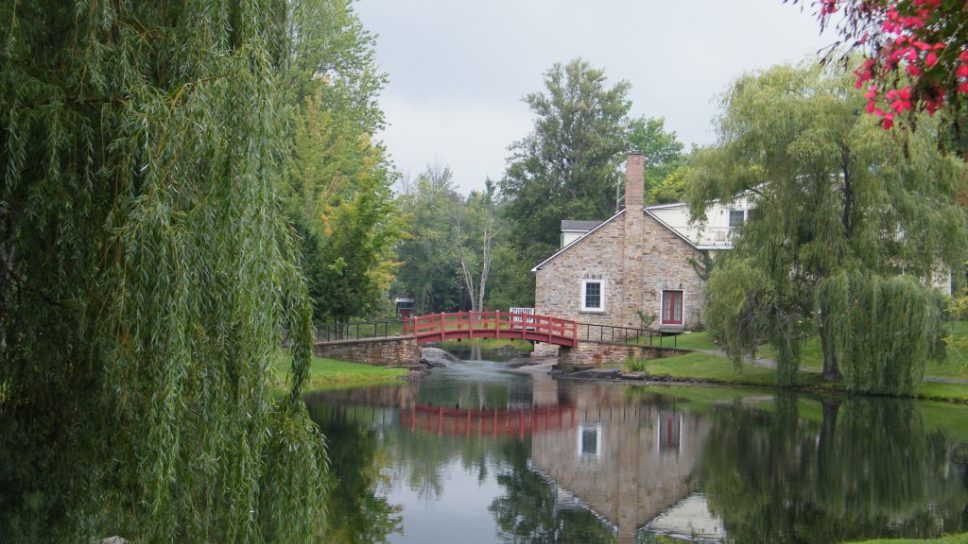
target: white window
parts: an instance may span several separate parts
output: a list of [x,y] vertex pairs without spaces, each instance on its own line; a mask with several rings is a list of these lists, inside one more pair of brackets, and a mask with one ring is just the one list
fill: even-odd
[[729,209],[729,227],[731,228],[742,227],[745,221],[744,211],[740,209]]
[[581,305],[581,311],[590,312],[604,312],[605,303],[604,282],[601,280],[582,280]]
[[577,432],[577,451],[579,459],[588,460],[593,460],[601,458],[602,452],[602,427],[600,423],[593,426],[578,425]]

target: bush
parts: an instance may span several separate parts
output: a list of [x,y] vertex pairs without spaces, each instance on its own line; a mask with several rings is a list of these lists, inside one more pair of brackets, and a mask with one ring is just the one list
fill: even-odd
[[634,372],[644,372],[646,367],[646,361],[642,359],[636,359],[630,358],[625,360],[624,366],[627,371]]

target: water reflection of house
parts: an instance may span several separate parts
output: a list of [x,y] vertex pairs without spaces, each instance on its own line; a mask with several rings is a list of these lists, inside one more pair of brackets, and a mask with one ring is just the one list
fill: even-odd
[[617,527],[620,543],[633,543],[640,529],[720,541],[723,534],[721,523],[711,516],[702,496],[695,493],[691,478],[700,458],[708,424],[668,403],[627,403],[623,389],[592,384],[581,384],[575,387],[576,425],[572,427],[535,434],[532,439],[532,468],[551,478],[565,491],[562,497],[572,496]]

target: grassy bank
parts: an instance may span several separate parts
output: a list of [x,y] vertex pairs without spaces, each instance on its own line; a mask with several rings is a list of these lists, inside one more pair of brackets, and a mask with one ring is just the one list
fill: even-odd
[[858,541],[844,544],[925,544],[929,543],[936,544],[968,544],[968,532],[955,535],[951,535],[936,539],[882,539]]
[[[766,387],[774,387],[776,383],[776,370],[744,363],[738,367],[728,358],[710,354],[694,352],[684,355],[659,359],[639,360],[624,365],[628,369],[643,372],[653,378],[686,382],[703,382],[724,385]],[[926,382],[921,385],[918,397],[922,399],[961,402],[968,402],[968,384]],[[801,368],[798,378],[798,389],[805,391],[838,393],[844,391],[842,383],[825,381],[820,377],[819,369]]]
[[[407,373],[407,369],[384,367],[317,357],[313,357],[310,365],[309,376],[302,390],[310,391],[347,388],[401,383],[402,379]],[[275,376],[273,383],[274,388],[281,391],[287,390],[289,379],[288,360],[281,352],[272,363]]]
[[[630,362],[625,365],[629,370],[641,371],[652,377],[670,380],[697,381],[725,385],[773,387],[776,382],[776,370],[744,363],[738,369],[734,363],[725,357],[704,353],[692,353],[668,358]],[[815,336],[805,341],[801,349],[801,364],[798,382],[800,389],[810,391],[843,392],[843,384],[821,380],[822,356],[819,339]],[[945,362],[929,361],[925,371],[925,377],[942,378],[968,379],[968,349],[951,349]],[[968,402],[968,384],[925,382],[920,387],[919,398],[945,401]],[[704,331],[679,335],[675,341],[678,348],[695,350],[718,350],[717,346]],[[968,339],[968,321],[949,322],[949,330],[954,339]],[[763,346],[757,356],[773,359],[774,353],[770,346]]]

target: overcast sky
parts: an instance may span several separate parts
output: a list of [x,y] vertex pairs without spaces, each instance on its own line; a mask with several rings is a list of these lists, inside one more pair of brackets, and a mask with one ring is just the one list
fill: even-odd
[[667,130],[675,131],[686,146],[715,143],[711,121],[718,110],[716,99],[741,73],[816,57],[816,51],[835,40],[829,30],[823,37],[810,11],[774,0],[360,0],[354,5],[365,27],[377,35],[377,63],[391,80],[380,98],[389,125],[381,136],[401,174],[414,178],[429,164],[450,165],[461,192],[482,188],[485,178],[499,179],[504,171],[509,145],[530,133],[533,117],[521,97],[543,89],[542,76],[555,62],[563,63],[580,56],[605,72],[611,82],[630,81],[631,116],[665,117]]

